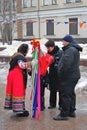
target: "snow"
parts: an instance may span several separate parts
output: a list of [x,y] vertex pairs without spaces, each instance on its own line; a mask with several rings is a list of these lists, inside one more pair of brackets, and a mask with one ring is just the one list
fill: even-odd
[[[2,46],[7,48],[5,49],[1,51],[0,50],[0,55],[3,56],[11,56],[16,52],[18,47],[23,43],[26,43],[28,44],[31,51],[31,47],[30,44],[29,44],[28,43],[28,42],[14,41],[13,40],[12,45],[4,46],[6,45]],[[28,55],[31,56],[30,53],[32,52],[29,51]],[[1,47],[2,47],[1,43],[0,46]]]
[[[5,42],[5,45],[2,45],[2,42],[0,42],[0,47],[5,47],[7,48],[1,51],[0,52],[0,56],[11,56],[16,52],[18,47],[23,43],[27,43],[29,46],[29,51],[27,55],[29,57],[31,57],[32,47],[29,43],[31,42],[29,41],[24,42],[20,41],[14,41],[13,40],[12,45],[7,45]],[[85,66],[80,66],[81,76],[81,77],[77,85],[76,86],[76,90],[81,90],[85,88],[87,88],[87,67]],[[9,68],[9,64],[5,62],[0,62],[0,80],[3,81],[1,82],[5,84],[6,82],[6,80]],[[79,45],[83,48],[83,52],[81,52],[80,59],[85,60],[87,60],[87,44],[81,44]],[[47,39],[41,39],[41,48],[44,53],[48,52],[47,51],[45,46],[43,45],[46,43]],[[62,47],[62,42],[60,41],[56,41],[55,44],[59,46],[61,49]]]

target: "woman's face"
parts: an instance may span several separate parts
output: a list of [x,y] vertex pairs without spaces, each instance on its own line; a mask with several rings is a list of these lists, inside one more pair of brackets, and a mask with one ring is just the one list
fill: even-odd
[[55,47],[47,47],[48,52],[52,52],[54,48]]
[[28,54],[29,48],[28,48],[26,53],[25,56]]

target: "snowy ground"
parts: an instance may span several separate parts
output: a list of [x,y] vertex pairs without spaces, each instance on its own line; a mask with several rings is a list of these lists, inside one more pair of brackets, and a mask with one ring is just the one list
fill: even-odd
[[[22,43],[27,43],[29,46],[29,51],[27,55],[27,56],[31,57],[32,47],[29,43],[31,42],[29,41],[24,42],[18,41],[14,41],[13,40],[12,45],[6,45],[8,44],[2,45],[1,41],[0,43],[0,47],[6,47],[6,49],[2,51],[0,51],[0,56],[9,56],[13,55],[14,51],[15,53],[17,49]],[[83,47],[83,52],[81,52],[80,58],[86,60],[87,58],[87,44],[80,44],[81,47]],[[44,53],[47,51],[45,46],[43,45],[46,43],[47,39],[41,39],[41,43],[40,41],[41,45],[41,48]],[[60,41],[56,41],[55,44],[59,46],[61,49],[62,47],[62,42]]]
[[[29,52],[27,56],[31,57],[32,46],[29,44],[29,41],[25,42],[17,41],[13,41],[13,44],[12,45],[8,45],[6,44],[3,46],[1,42],[0,44],[0,48],[1,47],[6,47],[6,49],[2,51],[0,51],[0,56],[11,56],[15,51],[16,53],[16,51],[19,45],[20,47],[20,44],[25,43],[26,43],[28,44],[30,49],[29,48]],[[80,66],[81,73],[81,77],[76,87],[76,90],[80,90],[80,91],[82,90],[86,90],[87,92],[87,69],[86,65],[84,68],[84,66]],[[0,84],[3,83],[1,84],[6,84],[6,80],[9,67],[9,64],[5,62],[0,62]],[[80,44],[83,48],[83,52],[81,52],[81,56],[80,57],[81,59],[85,59],[86,61],[87,57],[87,44]],[[44,43],[48,40],[46,39],[42,39],[41,42],[41,50],[42,48],[43,52],[46,52],[46,47],[45,49]],[[62,46],[62,43],[60,42],[55,42],[57,46],[58,45],[61,49]]]

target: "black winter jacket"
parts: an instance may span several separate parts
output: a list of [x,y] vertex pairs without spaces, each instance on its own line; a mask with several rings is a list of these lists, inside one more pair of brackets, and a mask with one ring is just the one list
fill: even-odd
[[65,46],[61,49],[63,49],[63,54],[58,65],[58,75],[61,80],[78,80],[80,77],[79,62],[80,64],[80,55],[79,51],[82,51],[82,49],[77,43],[73,41],[73,42],[68,45],[69,46]]
[[58,66],[59,59],[61,58],[62,54],[62,50],[60,50],[58,46],[55,46],[53,51],[51,52],[47,52],[51,55],[54,56],[54,60],[55,58],[54,63],[53,62],[49,68],[49,89],[52,91],[57,91],[59,83],[58,85],[58,78],[56,66]]

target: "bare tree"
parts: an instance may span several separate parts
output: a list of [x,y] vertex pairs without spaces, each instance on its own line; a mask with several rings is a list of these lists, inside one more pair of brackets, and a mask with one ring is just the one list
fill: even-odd
[[16,0],[2,0],[4,1],[0,0],[1,1],[2,9],[1,7],[1,12],[2,16],[1,14],[3,22],[1,29],[2,39],[3,45],[5,42],[9,44],[9,45],[12,44],[13,34],[14,30],[13,32],[14,28],[13,29],[14,25],[14,22],[13,24],[12,19],[16,17],[16,6],[15,8],[16,4],[16,2],[15,4]]

